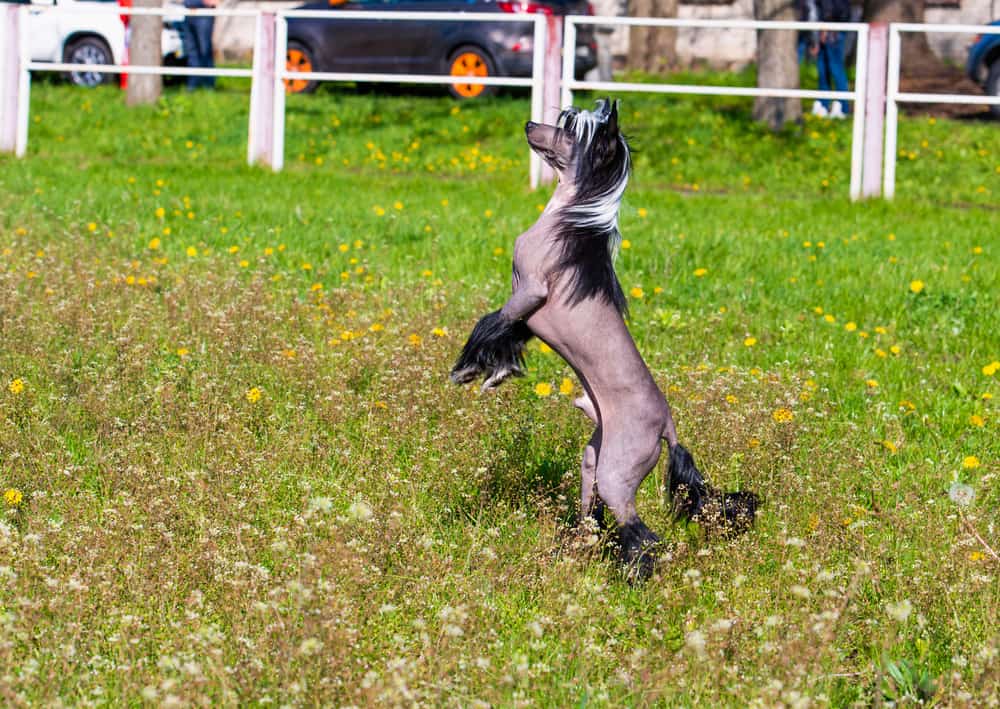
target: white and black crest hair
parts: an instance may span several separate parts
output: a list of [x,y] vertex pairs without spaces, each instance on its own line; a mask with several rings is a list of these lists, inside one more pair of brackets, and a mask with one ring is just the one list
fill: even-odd
[[618,224],[619,206],[628,181],[631,167],[630,152],[625,137],[619,132],[617,103],[604,98],[592,113],[572,108],[562,111],[557,126],[575,137],[573,164],[575,171],[573,182],[575,189],[573,201],[560,209],[557,236],[561,243],[560,267],[567,272],[570,302],[575,303],[593,297],[604,298],[624,314],[627,309],[627,302],[614,271],[613,262],[621,240]]

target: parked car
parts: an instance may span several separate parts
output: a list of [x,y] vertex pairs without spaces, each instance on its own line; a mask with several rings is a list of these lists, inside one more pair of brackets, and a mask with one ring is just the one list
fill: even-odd
[[[85,12],[89,9],[99,5],[116,4],[116,0],[30,0],[28,36],[32,61],[90,64],[120,64],[124,61],[128,17],[110,13]],[[183,16],[164,17],[164,26],[161,43],[165,64],[176,65],[183,64],[183,47],[177,24]],[[115,81],[118,75],[91,71],[69,72],[66,76],[72,83],[87,87]],[[57,6],[64,9],[53,11],[42,9],[49,6]]]
[[[985,34],[977,37],[970,48],[967,63],[967,72],[968,76],[982,86],[986,93],[995,97],[1000,97],[1000,35],[994,34]],[[991,105],[990,109],[995,117],[1000,118],[1000,105]],[[1000,25],[1000,19],[991,23],[993,25]]]
[[[291,71],[436,74],[485,77],[525,77],[531,75],[533,55],[533,15],[537,13],[557,15],[593,14],[587,0],[531,0],[527,2],[500,0],[320,0],[303,5],[299,9],[328,11],[332,18],[340,11],[377,10],[386,13],[387,19],[343,20],[303,18],[290,18],[288,22],[287,68]],[[525,22],[505,22],[391,21],[391,13],[406,11],[513,13],[525,15]],[[578,30],[576,72],[581,75],[596,65],[596,45],[592,26],[579,26]],[[471,84],[451,84],[448,88],[455,97],[473,98],[494,93],[496,87]],[[317,81],[292,79],[285,83],[290,93],[315,91]]]

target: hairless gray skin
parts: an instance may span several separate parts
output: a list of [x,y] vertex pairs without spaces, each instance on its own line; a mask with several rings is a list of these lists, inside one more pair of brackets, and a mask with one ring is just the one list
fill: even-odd
[[[597,426],[582,456],[581,515],[602,522],[605,504],[619,524],[624,559],[642,577],[650,575],[652,564],[651,546],[659,540],[637,516],[636,491],[659,459],[664,438],[672,451],[680,448],[670,408],[635,345],[623,317],[623,299],[617,304],[610,297],[579,297],[579,288],[565,266],[565,250],[560,231],[569,209],[576,209],[574,219],[610,224],[617,238],[617,211],[628,173],[627,146],[617,129],[617,106],[606,102],[598,111],[574,113],[570,129],[561,119],[559,126],[528,123],[525,130],[529,146],[554,168],[559,182],[550,201],[536,222],[514,242],[512,294],[499,312],[500,327],[510,327],[522,320],[532,332],[564,358],[578,376],[586,393],[574,402]],[[596,132],[608,143],[620,144],[626,152],[624,171],[609,193],[579,209],[582,172],[578,163]],[[451,377],[461,383],[485,372],[484,389],[495,387],[508,377],[520,373],[517,363],[501,363],[484,372],[460,360]],[[621,293],[612,269],[610,278]]]

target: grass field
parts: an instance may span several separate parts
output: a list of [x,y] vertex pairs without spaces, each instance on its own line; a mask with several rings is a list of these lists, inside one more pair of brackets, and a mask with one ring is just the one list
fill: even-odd
[[511,246],[547,198],[528,191],[524,96],[460,105],[435,95],[330,91],[289,101],[287,170],[279,175],[245,167],[246,87],[232,82],[213,94],[169,93],[157,107],[126,110],[117,91],[34,85],[29,157],[0,159],[0,698],[4,705],[576,706],[865,706],[881,703],[987,706],[1000,697],[1000,524],[1000,313],[1000,135],[995,124],[906,119],[901,126],[897,200],[853,205],[847,200],[850,124],[814,121],[775,136],[750,125],[745,101],[625,97],[622,124],[639,152],[620,222],[626,242],[617,262],[637,342],[675,409],[680,435],[718,486],[755,489],[767,502],[753,532],[729,542],[671,522],[656,474],[640,489],[640,513],[666,542],[654,579],[630,588],[595,536],[575,528],[580,452],[591,430],[569,401],[580,386],[557,356],[531,345],[528,376],[489,395],[448,384],[447,373],[474,320],[508,294]]

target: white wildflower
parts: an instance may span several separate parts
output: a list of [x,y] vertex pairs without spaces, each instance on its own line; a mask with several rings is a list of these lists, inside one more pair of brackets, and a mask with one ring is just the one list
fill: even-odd
[[960,507],[967,507],[975,500],[975,490],[970,486],[966,484],[956,482],[951,485],[949,492],[949,497],[954,503]]
[[894,619],[901,623],[905,623],[912,612],[913,608],[912,604],[908,599],[904,599],[897,603],[887,603],[885,607],[887,613]]

